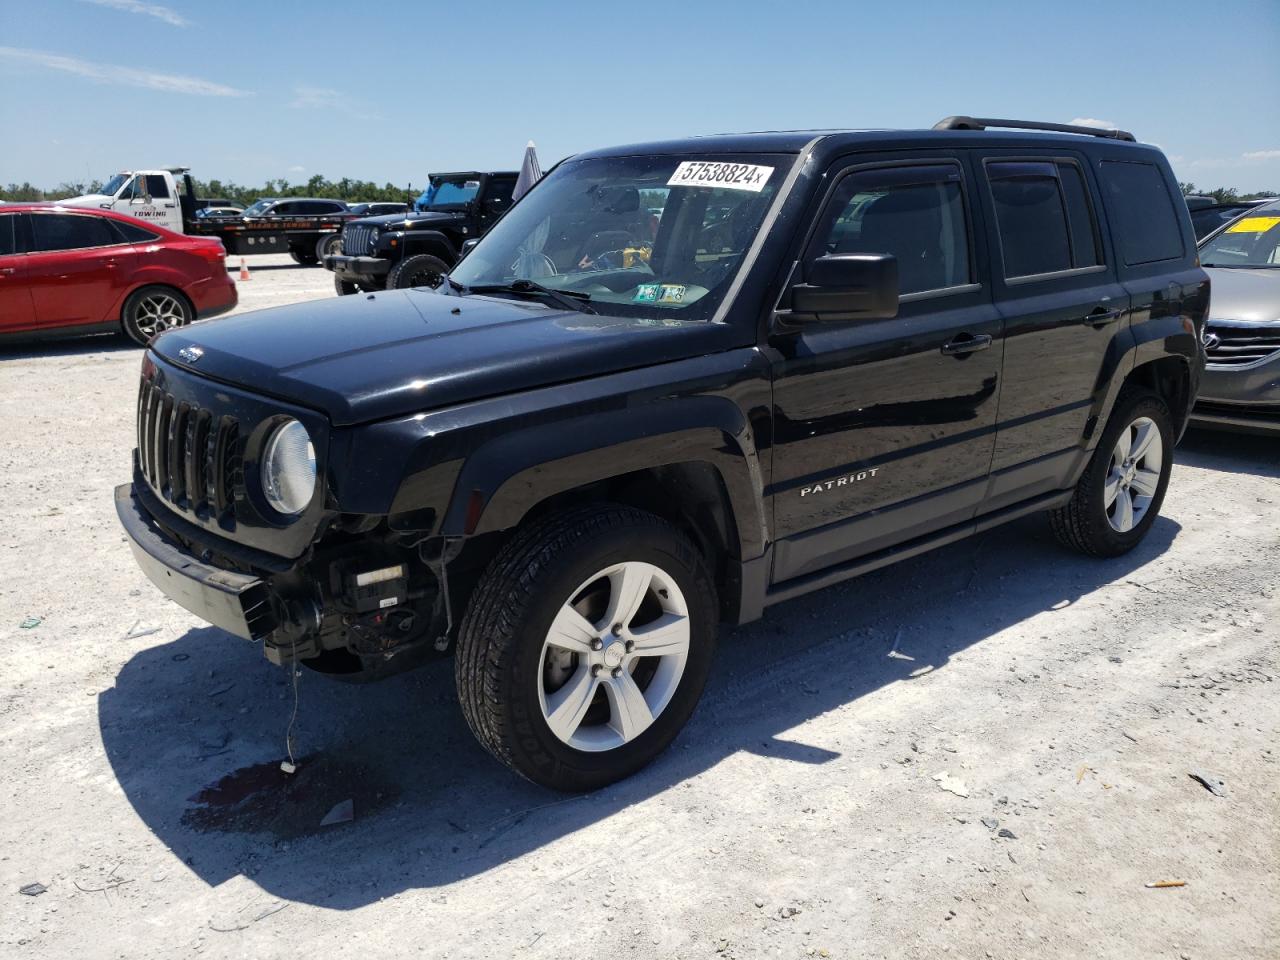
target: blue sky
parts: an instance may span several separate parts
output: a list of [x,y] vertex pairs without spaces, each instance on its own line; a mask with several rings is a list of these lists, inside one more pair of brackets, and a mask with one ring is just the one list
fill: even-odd
[[191,3],[180,0],[0,0],[0,180],[41,184],[98,177],[126,167],[190,165],[197,176],[251,183],[281,177],[300,182],[313,174],[418,184],[433,170],[515,168],[526,140],[535,139],[544,167],[573,151],[610,144],[720,131],[839,126],[921,127],[953,113],[1069,121],[1085,117],[1113,123],[1165,148],[1180,179],[1247,190],[1280,189],[1280,0],[981,2],[894,0],[827,2],[536,2],[264,0]]

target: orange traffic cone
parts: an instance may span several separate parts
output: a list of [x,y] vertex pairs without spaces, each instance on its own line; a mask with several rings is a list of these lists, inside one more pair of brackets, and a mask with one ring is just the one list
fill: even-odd
[[244,257],[240,257],[240,264],[239,279],[242,281],[247,281],[251,279],[251,276]]

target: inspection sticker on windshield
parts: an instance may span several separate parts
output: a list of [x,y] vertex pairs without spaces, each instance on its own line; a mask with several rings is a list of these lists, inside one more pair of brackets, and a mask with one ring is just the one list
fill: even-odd
[[753,192],[761,192],[773,171],[774,167],[728,162],[696,161],[685,161],[680,163],[668,181],[668,186],[703,186],[743,190]]
[[685,285],[651,283],[639,285],[632,302],[643,303],[678,304],[683,302],[687,289]]
[[1243,218],[1238,222],[1227,228],[1226,233],[1265,233],[1280,223],[1280,217],[1252,216]]

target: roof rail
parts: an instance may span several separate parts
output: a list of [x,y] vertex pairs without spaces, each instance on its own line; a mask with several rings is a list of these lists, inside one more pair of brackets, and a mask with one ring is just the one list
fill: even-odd
[[936,123],[932,129],[937,130],[983,130],[989,127],[1060,132],[1085,135],[1131,142],[1137,142],[1133,134],[1123,130],[1046,122],[1004,119],[982,118],[963,116],[950,116]]

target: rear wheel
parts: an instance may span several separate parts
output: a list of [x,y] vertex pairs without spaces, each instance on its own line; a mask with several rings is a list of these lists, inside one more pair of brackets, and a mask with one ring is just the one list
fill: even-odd
[[157,286],[147,286],[136,291],[127,299],[122,312],[122,330],[136,343],[145,347],[156,336],[168,329],[187,325],[195,319],[194,309],[184,295],[172,288]]
[[436,288],[440,283],[450,267],[442,260],[432,255],[415,255],[400,261],[388,274],[388,289],[403,289],[415,287],[423,287]]
[[315,252],[318,260],[322,262],[325,257],[338,255],[342,253],[342,238],[340,233],[321,235],[317,242]]
[[558,514],[530,526],[501,550],[480,581],[462,624],[455,665],[459,700],[468,723],[481,744],[498,759],[534,782],[565,791],[594,790],[638,771],[669,745],[692,713],[708,675],[714,643],[717,605],[714,586],[698,551],[679,531],[655,516],[624,506],[594,505]]
[[1123,391],[1098,445],[1068,504],[1051,512],[1051,524],[1058,539],[1071,548],[1093,556],[1112,557],[1128,552],[1144,538],[1158,515],[1171,474],[1174,439],[1172,418],[1163,400],[1151,392]]

